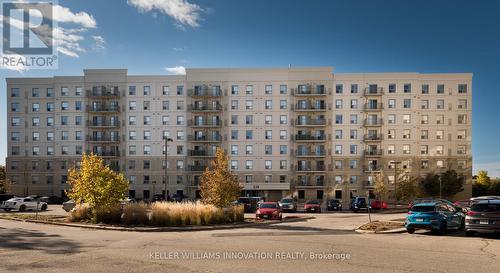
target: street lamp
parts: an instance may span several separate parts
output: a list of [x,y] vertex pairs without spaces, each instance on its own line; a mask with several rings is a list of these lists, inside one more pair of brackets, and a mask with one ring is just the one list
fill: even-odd
[[171,138],[166,137],[164,138],[165,140],[165,181],[164,185],[165,193],[166,196],[164,196],[166,200],[168,195],[167,190],[167,184],[169,180],[168,177],[168,142],[173,142],[173,139]]

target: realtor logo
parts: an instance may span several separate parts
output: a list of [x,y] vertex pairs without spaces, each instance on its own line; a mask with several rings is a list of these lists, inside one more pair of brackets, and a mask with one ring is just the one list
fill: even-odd
[[18,70],[31,69],[57,69],[57,61],[56,51],[54,47],[54,31],[53,8],[52,3],[46,2],[3,2],[2,9],[3,20],[2,24],[3,32],[2,55],[1,65],[5,68]]

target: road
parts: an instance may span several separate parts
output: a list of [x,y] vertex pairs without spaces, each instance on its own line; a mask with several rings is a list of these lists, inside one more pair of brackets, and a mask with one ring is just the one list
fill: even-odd
[[[496,237],[476,237],[468,238],[457,232],[444,236],[437,236],[426,233],[408,234],[359,234],[352,230],[368,220],[366,214],[334,213],[315,215],[316,219],[251,228],[212,231],[147,233],[94,230],[0,220],[0,272],[228,272],[416,272],[497,272],[500,267],[500,240]],[[391,219],[402,218],[405,214],[373,214],[373,219]]]

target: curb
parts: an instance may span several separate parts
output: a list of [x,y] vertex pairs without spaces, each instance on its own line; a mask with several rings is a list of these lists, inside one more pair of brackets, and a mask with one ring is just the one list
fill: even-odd
[[194,226],[172,227],[125,227],[117,226],[97,225],[93,224],[91,225],[48,221],[28,219],[23,219],[7,217],[0,217],[0,219],[42,224],[73,227],[100,230],[128,231],[133,232],[164,232],[169,231],[174,232],[205,231],[216,230],[220,230],[255,227],[271,225],[281,223],[294,222],[313,219],[316,217],[301,217],[293,218],[288,220],[284,219],[283,221],[273,220],[266,222],[255,222],[226,225],[202,226]]
[[406,231],[406,229],[404,228],[397,228],[399,229],[394,229],[382,231],[378,231],[366,230],[355,229],[355,232],[367,234],[390,234],[405,233]]

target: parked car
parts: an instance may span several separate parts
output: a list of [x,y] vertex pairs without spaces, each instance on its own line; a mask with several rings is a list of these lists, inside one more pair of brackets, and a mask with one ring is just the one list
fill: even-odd
[[47,210],[48,206],[46,202],[40,202],[40,201],[33,198],[29,198],[15,197],[3,202],[0,206],[0,208],[4,210],[5,211],[17,210],[21,212],[23,212],[27,210],[40,210],[44,211]]
[[259,219],[269,219],[282,220],[282,210],[277,202],[262,202],[256,212],[256,218]]
[[166,199],[165,200],[165,195],[161,194],[154,194],[152,200],[152,202],[156,202],[165,201]]
[[137,202],[136,201],[136,200],[132,198],[126,197],[126,198],[120,201],[120,205],[123,209],[125,206],[125,205],[133,203]]
[[335,199],[329,199],[327,203],[327,210],[330,211],[341,211],[342,209],[342,205],[340,201],[341,200]]
[[15,197],[14,195],[8,194],[0,194],[0,205],[3,202]]
[[309,200],[311,201],[307,201],[304,205],[304,212],[310,212],[321,213],[321,206],[319,201],[317,200]]
[[67,211],[65,212],[69,212],[76,206],[76,202],[72,199],[69,200],[65,202],[63,202],[62,206],[63,210]]
[[292,198],[282,198],[278,203],[282,210],[282,211],[295,212],[296,212],[297,208],[297,202]]
[[412,206],[406,218],[405,227],[408,233],[414,233],[416,229],[421,229],[430,230],[435,233],[445,234],[448,229],[454,229],[463,230],[465,225],[465,216],[463,212],[444,202],[440,201],[434,201],[430,202],[416,204]]
[[372,200],[370,204],[370,208],[373,210],[381,210],[389,208],[386,202],[381,200]]
[[500,200],[489,200],[485,201],[481,201],[472,205],[466,216],[465,221],[465,225],[466,235],[470,236],[477,232],[478,233],[500,233]]
[[481,196],[477,197],[474,197],[470,198],[470,205],[472,205],[479,202],[483,201],[494,200],[500,200],[500,196]]
[[255,198],[247,197],[239,197],[237,201],[237,204],[241,204],[245,207],[244,208],[245,213],[251,213],[255,212],[258,208],[258,204],[257,203],[259,200]]
[[50,196],[47,203],[50,204],[60,204],[58,205],[64,204],[62,203],[68,200],[64,200],[62,197],[54,196]]
[[353,198],[350,205],[350,209],[354,212],[357,212],[363,210],[367,211],[369,207],[368,204],[368,198],[366,197],[362,197],[358,196],[358,197]]
[[465,213],[467,212],[467,209],[463,208],[459,206],[454,206],[456,205],[452,202],[446,199],[429,197],[425,197],[427,198],[417,198],[410,202],[409,205],[408,209],[410,209],[413,205],[422,203],[437,202],[442,202],[447,204],[450,205],[456,209]]

